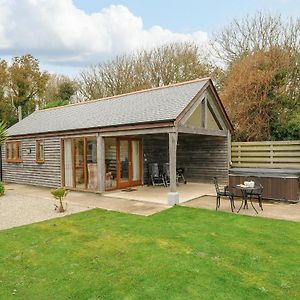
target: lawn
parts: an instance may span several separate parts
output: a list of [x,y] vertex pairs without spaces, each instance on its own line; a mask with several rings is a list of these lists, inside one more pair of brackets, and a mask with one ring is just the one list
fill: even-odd
[[183,207],[175,207],[150,217],[145,217],[106,211],[98,209],[40,223],[12,229],[0,232],[0,299],[300,299],[300,224],[296,223]]

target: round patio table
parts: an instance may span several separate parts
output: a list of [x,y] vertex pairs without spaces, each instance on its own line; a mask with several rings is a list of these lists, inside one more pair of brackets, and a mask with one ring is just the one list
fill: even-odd
[[251,204],[251,205],[257,214],[258,214],[258,212],[254,206],[252,200],[251,194],[255,191],[259,189],[259,187],[250,187],[241,184],[234,186],[234,188],[240,190],[242,194],[242,198],[241,205],[237,212],[238,214],[242,207],[245,209],[246,207],[248,210],[248,195],[250,195],[249,199]]

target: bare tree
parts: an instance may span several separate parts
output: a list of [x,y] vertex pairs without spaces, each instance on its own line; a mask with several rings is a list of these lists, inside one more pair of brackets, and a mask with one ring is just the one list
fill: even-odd
[[207,76],[212,73],[212,67],[207,63],[200,59],[199,49],[196,45],[189,43],[174,43],[147,50],[143,50],[134,54],[119,56],[108,62],[100,63],[84,70],[80,73],[79,80],[80,92],[83,98],[87,100],[120,94],[143,89],[165,85],[185,81]]
[[254,15],[249,17],[249,15],[242,19],[233,19],[233,21],[221,31],[215,34],[212,43],[213,50],[217,57],[227,64],[231,63],[238,59],[254,53],[260,50],[267,50],[273,47],[282,47],[289,49],[300,50],[300,18],[295,19],[291,18],[286,21],[281,15],[271,15],[270,13],[258,12]]

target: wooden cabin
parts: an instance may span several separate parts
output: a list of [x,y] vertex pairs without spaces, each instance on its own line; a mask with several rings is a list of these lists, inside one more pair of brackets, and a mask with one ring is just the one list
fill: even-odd
[[228,182],[228,173],[230,158],[231,132],[233,128],[214,86],[210,78],[206,78],[177,84],[130,93],[92,101],[36,111],[8,129],[8,139],[2,150],[3,180],[7,182],[53,187],[65,186],[70,189],[100,192],[107,190],[125,188],[149,183],[148,167],[150,163],[169,163],[170,179],[169,201],[176,203],[178,196],[176,189],[176,167],[184,168],[185,175],[191,182],[210,181],[212,176],[216,176],[224,182]]

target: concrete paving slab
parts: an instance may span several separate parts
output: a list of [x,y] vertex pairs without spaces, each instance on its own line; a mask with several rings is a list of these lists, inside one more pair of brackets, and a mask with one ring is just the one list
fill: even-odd
[[[105,197],[119,198],[124,199],[142,201],[146,202],[157,203],[167,205],[168,203],[168,194],[170,191],[169,187],[159,186],[139,186],[131,189],[131,191],[121,190],[106,192],[104,194]],[[215,195],[215,189],[213,184],[207,183],[189,183],[185,184],[179,184],[177,187],[177,191],[179,194],[179,204],[193,199],[198,198],[204,195]]]
[[84,192],[71,192],[68,201],[74,204],[79,205],[87,206],[89,208],[99,208],[127,213],[137,214],[138,215],[149,216],[156,213],[171,207],[169,206],[158,203],[154,203],[134,200],[121,198],[103,196],[99,194],[88,193]]
[[[263,200],[263,211],[261,211],[259,207],[257,202],[254,202],[254,205],[258,212],[258,215],[256,213],[249,203],[249,208],[240,210],[239,214],[244,215],[259,217],[263,217],[277,219],[288,220],[293,221],[300,222],[300,203],[294,204],[288,204],[288,203]],[[215,210],[216,204],[216,196],[204,196],[193,200],[180,205],[197,208],[203,208],[213,210]],[[221,204],[220,211],[231,212],[230,203],[227,198],[221,198]],[[236,213],[241,204],[240,198],[235,198],[235,204],[236,208],[234,213]]]

